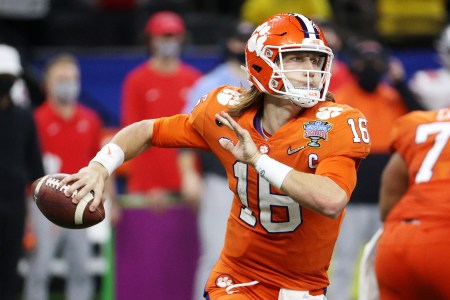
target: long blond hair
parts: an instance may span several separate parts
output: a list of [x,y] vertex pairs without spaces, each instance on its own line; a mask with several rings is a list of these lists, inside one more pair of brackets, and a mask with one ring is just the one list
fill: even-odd
[[[228,112],[232,117],[236,117],[241,115],[247,110],[253,107],[261,107],[263,103],[264,96],[264,92],[260,92],[254,85],[250,89],[246,89],[242,87],[240,89],[241,95],[237,104],[229,107]],[[327,101],[336,102],[333,94],[327,91],[326,100]]]

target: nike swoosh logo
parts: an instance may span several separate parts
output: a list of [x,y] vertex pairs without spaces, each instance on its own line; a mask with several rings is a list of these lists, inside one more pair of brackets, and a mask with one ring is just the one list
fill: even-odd
[[293,149],[292,150],[290,145],[289,148],[287,150],[287,154],[290,155],[294,154],[305,148],[307,146],[303,146]]

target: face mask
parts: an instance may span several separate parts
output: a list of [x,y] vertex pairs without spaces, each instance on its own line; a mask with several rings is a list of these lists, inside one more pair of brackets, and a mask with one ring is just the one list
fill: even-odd
[[76,101],[79,95],[80,89],[80,84],[76,81],[72,81],[66,80],[68,81],[62,81],[58,82],[51,93],[54,99],[60,102],[65,103],[71,103]]
[[175,40],[168,40],[166,41],[161,41],[155,45],[155,54],[166,58],[174,58],[179,56],[181,52],[181,46],[179,42]]
[[362,69],[355,72],[358,78],[359,86],[364,90],[367,92],[371,93],[375,91],[378,85],[381,81],[383,73],[379,70],[375,69],[374,67],[370,65],[366,65]]

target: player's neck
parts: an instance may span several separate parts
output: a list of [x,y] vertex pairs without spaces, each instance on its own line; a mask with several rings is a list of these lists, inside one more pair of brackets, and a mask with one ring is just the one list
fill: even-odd
[[263,107],[262,120],[261,124],[263,129],[272,135],[280,128],[291,120],[297,116],[301,109],[302,108],[293,104],[286,100],[271,96],[268,100],[266,96]]

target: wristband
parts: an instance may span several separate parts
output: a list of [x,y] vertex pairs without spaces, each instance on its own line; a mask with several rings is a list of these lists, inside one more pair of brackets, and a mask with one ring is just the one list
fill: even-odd
[[90,162],[95,162],[99,163],[106,168],[110,176],[114,171],[114,170],[120,166],[124,161],[124,153],[122,149],[118,145],[111,143],[109,143],[102,148]]
[[258,159],[255,164],[255,168],[259,175],[264,178],[277,188],[280,189],[283,182],[287,175],[293,168],[290,167],[271,158],[267,154],[262,154]]

